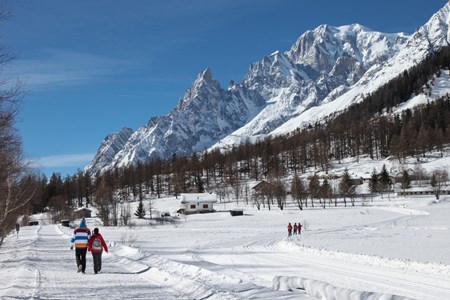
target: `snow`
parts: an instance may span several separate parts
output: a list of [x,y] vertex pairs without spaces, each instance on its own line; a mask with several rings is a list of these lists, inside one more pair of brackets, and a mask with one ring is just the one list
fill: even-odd
[[[0,298],[41,299],[81,298],[104,299],[285,299],[450,299],[450,217],[450,196],[443,196],[438,202],[431,196],[402,197],[393,194],[382,197],[368,197],[363,204],[359,199],[354,207],[309,207],[301,211],[289,200],[285,210],[263,208],[258,210],[242,200],[215,204],[216,213],[179,216],[175,212],[181,205],[181,200],[171,196],[152,200],[153,210],[172,213],[167,223],[152,223],[148,220],[135,220],[134,225],[123,227],[99,227],[111,250],[103,255],[103,267],[100,274],[94,275],[92,259],[89,253],[86,274],[77,273],[74,254],[68,247],[72,229],[58,224],[49,224],[44,215],[33,216],[40,221],[40,226],[22,226],[18,238],[11,232],[0,249]],[[358,163],[350,159],[343,161],[332,172],[340,173],[345,167],[355,176],[371,172],[374,167],[380,170],[383,163],[392,171],[400,168],[395,161],[375,161],[362,157]],[[436,166],[449,165],[449,157],[439,158],[430,156],[422,160],[424,169],[429,171]],[[301,222],[304,226],[301,235],[286,236],[287,222]],[[91,229],[101,224],[95,216],[86,220]],[[229,209],[243,208],[244,216],[231,216]],[[135,210],[138,202],[131,202],[131,212]],[[406,168],[413,168],[414,162],[407,162]]]

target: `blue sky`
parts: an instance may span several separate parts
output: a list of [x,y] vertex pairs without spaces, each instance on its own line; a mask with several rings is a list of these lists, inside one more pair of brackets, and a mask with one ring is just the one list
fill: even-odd
[[0,43],[19,56],[2,72],[3,76],[18,77],[26,83],[26,93],[17,125],[22,137],[25,155],[40,165],[42,171],[48,175],[58,171],[62,176],[71,175],[89,163],[106,135],[123,127],[139,128],[153,116],[159,116],[169,112],[203,69],[210,67],[214,77],[226,88],[230,80],[241,81],[251,63],[259,60],[277,50],[287,51],[301,34],[322,24],[337,26],[358,23],[377,31],[411,33],[426,22],[436,11],[445,5],[446,0],[433,1],[411,0],[346,1],[250,0],[84,0],[77,1],[58,0],[2,0],[1,7],[12,10],[12,16],[0,25]]

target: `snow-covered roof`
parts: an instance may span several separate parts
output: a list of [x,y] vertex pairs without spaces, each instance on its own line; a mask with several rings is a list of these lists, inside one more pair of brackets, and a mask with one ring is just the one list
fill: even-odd
[[181,198],[181,203],[188,203],[192,202],[201,203],[213,203],[217,202],[217,196],[216,194],[202,193],[182,193],[184,194],[180,194]]

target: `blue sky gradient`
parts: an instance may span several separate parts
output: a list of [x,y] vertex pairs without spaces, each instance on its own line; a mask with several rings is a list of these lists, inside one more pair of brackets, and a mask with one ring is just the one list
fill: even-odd
[[88,164],[106,135],[123,127],[137,128],[147,123],[150,118],[168,113],[191,85],[199,72],[210,66],[214,77],[226,88],[231,80],[240,82],[248,70],[248,65],[278,50],[287,51],[301,34],[322,24],[337,26],[358,23],[377,31],[411,33],[426,22],[435,12],[445,5],[446,0],[355,1],[239,0],[128,0],[82,0],[78,1],[58,0],[3,0],[2,7],[11,10],[12,16],[1,24],[0,43],[19,56],[3,71],[3,76],[18,77],[26,83],[26,93],[17,125],[23,140],[25,154],[47,174],[58,171],[62,176],[71,175]]

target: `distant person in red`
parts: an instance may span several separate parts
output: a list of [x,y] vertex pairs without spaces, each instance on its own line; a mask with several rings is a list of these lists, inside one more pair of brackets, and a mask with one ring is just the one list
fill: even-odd
[[288,231],[288,236],[291,236],[292,234],[292,226],[290,222],[287,227]]
[[108,252],[108,248],[102,236],[99,232],[99,228],[95,228],[91,237],[89,241],[88,247],[88,251],[92,252],[93,259],[94,265],[94,271],[96,275],[101,270],[102,264],[102,256],[103,248],[107,254]]
[[299,221],[298,226],[298,233],[300,236],[301,233],[302,225]]

